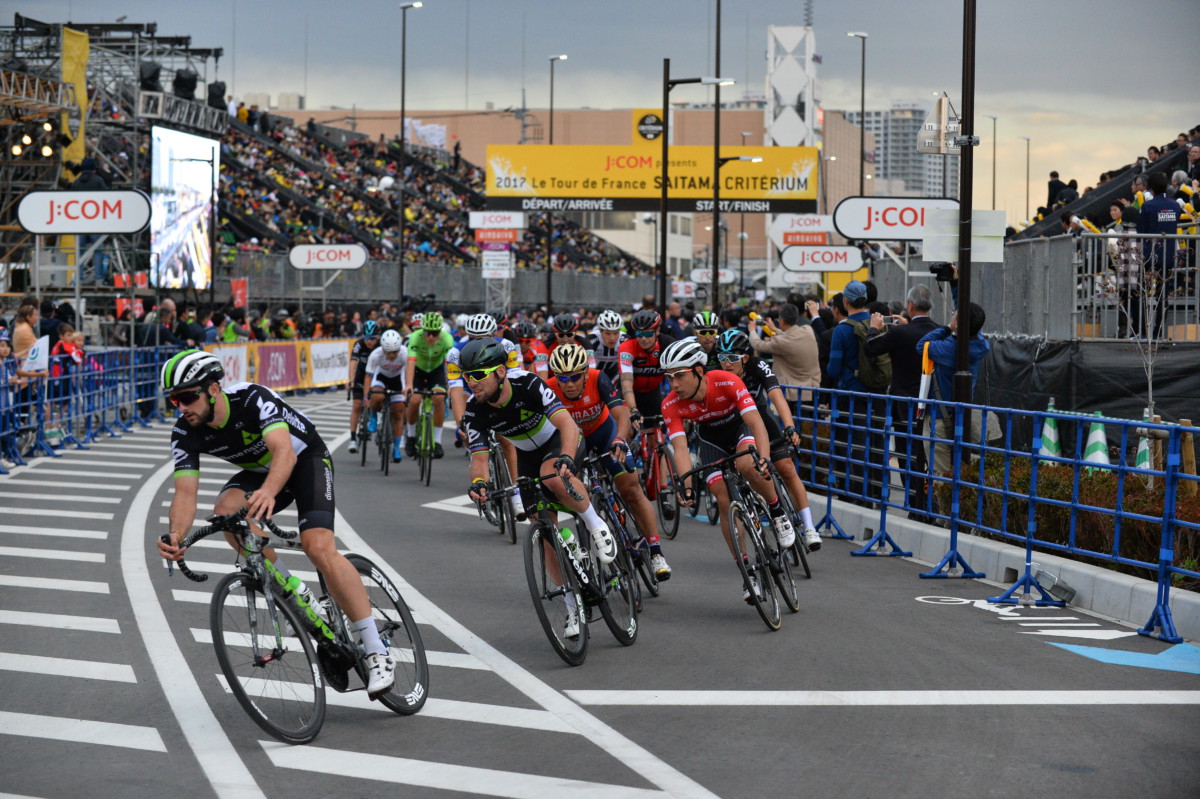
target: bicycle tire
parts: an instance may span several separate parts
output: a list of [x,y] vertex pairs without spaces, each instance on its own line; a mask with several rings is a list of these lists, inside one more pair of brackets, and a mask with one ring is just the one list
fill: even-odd
[[429,694],[429,674],[427,658],[420,632],[400,592],[374,563],[361,555],[349,554],[345,557],[360,574],[381,639],[395,661],[395,681],[389,690],[377,697],[382,704],[400,715],[416,714],[424,705]]
[[433,425],[431,412],[423,413],[422,425],[420,455],[422,462],[421,474],[425,485],[430,486],[433,462]]
[[[800,603],[797,584],[791,570],[790,553],[801,536],[798,532],[794,533],[795,539],[792,546],[785,551],[780,545],[774,517],[772,517],[769,533],[763,531],[763,542],[768,549],[772,577],[784,603],[793,614],[800,611]],[[775,489],[788,519],[794,519],[794,508],[787,490],[783,486],[777,475],[773,475]],[[768,512],[763,506],[760,511]]]
[[277,740],[291,744],[305,744],[315,739],[323,723],[325,712],[324,685],[312,641],[292,607],[280,599],[274,603],[287,648],[260,664],[256,663],[252,644],[256,641],[274,648],[274,629],[261,584],[241,571],[225,575],[214,589],[210,605],[210,629],[214,650],[228,690],[257,725]]
[[803,525],[796,510],[790,494],[776,472],[773,477],[776,493],[784,507],[786,515],[791,519],[796,532],[795,539],[787,554],[791,561],[791,566],[802,566],[806,579],[811,579],[811,571],[806,557],[807,549],[803,541]]
[[381,435],[380,440],[381,468],[385,477],[390,474],[390,465],[392,461],[392,453],[394,434],[392,427],[392,422],[389,413],[383,415],[387,418],[381,419],[380,426]]
[[[517,543],[517,521],[510,500],[506,498],[498,501],[495,506],[501,523],[501,534],[506,535],[510,543],[514,545]],[[493,485],[497,487],[508,487],[512,483],[508,465],[502,450],[491,454],[491,458],[494,465],[494,472]]]
[[703,490],[706,513],[709,525],[716,526],[720,520],[720,509],[715,497],[706,485]]
[[355,432],[355,436],[357,437],[361,454],[361,461],[360,466],[365,467],[367,456],[368,445],[370,442],[370,435],[367,428],[368,422],[369,410],[364,407],[360,413],[360,418],[358,428]]
[[637,598],[637,579],[628,550],[624,543],[629,540],[629,534],[623,522],[613,511],[605,492],[599,490],[592,493],[592,505],[600,511],[611,532],[621,544],[617,549],[617,557],[609,564],[600,566],[597,559],[600,585],[604,587],[604,598],[600,605],[601,614],[614,637],[624,646],[630,646],[636,641],[638,630],[637,616],[640,604]]
[[[780,629],[781,621],[778,602],[769,570],[757,547],[755,530],[747,510],[738,500],[729,505],[730,525],[730,539],[733,545],[735,561],[743,580],[744,589],[749,590],[753,606],[769,629],[773,631]],[[760,590],[753,590],[752,576],[755,577]],[[744,543],[739,544],[739,532]]]
[[681,508],[675,486],[677,482],[677,474],[671,450],[664,443],[656,448],[656,460],[660,463],[665,465],[665,475],[656,474],[660,465],[653,470],[660,483],[665,482],[666,487],[656,487],[655,505],[664,536],[669,539],[674,539],[678,533]]
[[[627,523],[624,527],[627,535],[625,545],[629,550],[630,560],[641,579],[642,583],[653,598],[660,595],[659,581],[650,563],[651,556],[648,541],[643,537],[642,546],[638,547],[633,546],[633,536]],[[619,494],[614,492],[612,496],[615,503],[615,508],[620,517],[627,521],[634,518],[624,500]],[[636,530],[636,520],[634,526]]]
[[[561,549],[557,531],[552,526],[540,521],[531,525],[525,538],[524,557],[527,580],[537,616],[545,634],[555,651],[563,661],[572,666],[580,665],[586,660],[589,632],[587,623],[583,615],[583,598],[576,577]],[[567,612],[566,591],[573,593],[580,615],[580,634],[573,640],[562,635]],[[545,562],[548,557],[556,562],[564,579],[562,585],[555,585],[548,574]]]

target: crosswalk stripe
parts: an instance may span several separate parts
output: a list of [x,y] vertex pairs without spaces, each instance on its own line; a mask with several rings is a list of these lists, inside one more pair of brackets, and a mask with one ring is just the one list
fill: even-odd
[[118,620],[114,619],[22,611],[0,610],[0,624],[9,624],[50,628],[54,629],[119,634],[120,628]]
[[[44,480],[11,478],[0,483],[4,485],[23,485],[43,487],[59,487],[77,489],[84,487],[79,481],[64,481]],[[132,484],[99,484],[88,481],[85,487],[89,490],[102,490],[125,491],[132,487]]]
[[27,508],[18,507],[0,506],[0,514],[10,515],[54,516],[58,517],[103,520],[110,520],[114,519],[114,514],[110,513],[83,511],[70,511],[55,509]]
[[0,557],[18,557],[98,563],[105,563],[105,553],[97,553],[33,548],[0,546]]
[[656,790],[497,770],[324,748],[311,746],[295,747],[276,742],[259,741],[272,764],[278,767],[389,783],[435,788],[466,793],[522,799],[532,796],[554,796],[558,799],[585,797],[589,799],[635,799],[641,797],[666,797],[666,793]]
[[[22,476],[43,475],[50,475],[57,476],[61,475],[94,478],[98,476],[97,470],[82,470],[58,468],[57,463],[52,463],[42,460],[31,463],[31,471],[22,472]],[[103,473],[103,477],[115,479],[141,479],[143,475],[139,473],[127,472],[113,472],[106,469]],[[71,485],[79,486],[78,482]],[[34,469],[34,467],[43,467]]]
[[51,536],[103,540],[108,538],[108,531],[82,530],[63,528],[49,528],[6,525],[0,525],[0,533],[18,534],[40,536]]
[[133,683],[137,682],[132,667],[127,665],[23,654],[0,652],[0,670],[31,672],[36,674]]
[[60,502],[106,504],[119,504],[123,502],[123,498],[111,497],[105,497],[70,494],[36,494],[20,492],[12,498],[23,501],[28,500],[48,500]]
[[566,690],[568,696],[584,705],[629,706],[735,706],[739,707],[784,706],[841,706],[845,707],[884,706],[982,706],[1045,705],[1200,705],[1200,691],[1132,690],[994,690],[856,691],[624,690]]
[[160,443],[156,444],[144,443],[146,444],[130,443],[126,443],[113,440],[104,439],[95,443],[101,446],[105,449],[122,450],[135,450],[152,451],[158,453],[164,453],[164,446]]
[[423,503],[422,507],[445,511],[455,513],[472,516],[478,518],[479,514],[478,509],[442,502]]
[[64,454],[89,457],[93,456],[102,457],[107,461],[115,462],[144,460],[145,461],[162,461],[167,459],[170,454],[168,449],[164,447],[162,453],[158,455],[127,453],[115,453],[103,448],[83,450],[69,450]]
[[121,747],[166,753],[166,748],[157,730],[150,727],[49,716],[0,711],[0,733],[20,736]]
[[52,590],[106,594],[110,593],[108,584],[104,582],[71,580],[35,577],[27,577],[15,575],[0,575],[0,586],[7,586],[25,588],[47,589]]

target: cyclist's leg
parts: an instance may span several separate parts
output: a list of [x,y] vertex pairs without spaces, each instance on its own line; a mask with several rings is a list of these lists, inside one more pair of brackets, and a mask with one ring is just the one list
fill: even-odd
[[353,384],[350,389],[351,397],[351,404],[350,423],[349,427],[352,438],[356,435],[361,415],[363,402],[363,390],[361,381]]
[[435,445],[441,445],[441,440],[446,412],[446,390],[444,382],[440,385],[433,386],[433,441]]
[[[615,559],[617,553],[615,539],[604,521],[591,505],[586,488],[578,478],[572,475],[568,479],[576,495],[582,499],[576,499],[568,494],[563,479],[550,479],[544,484],[554,496],[557,501],[579,514],[597,547],[600,560],[606,564]],[[546,477],[555,474],[554,463],[561,451],[561,434],[557,432],[539,451],[545,454],[539,468],[539,476]],[[577,456],[584,451],[584,442],[580,441],[576,449]]]
[[[708,489],[718,504],[722,533],[731,554],[736,556],[736,551],[732,545],[728,510],[732,499],[720,470],[712,469],[701,473]],[[731,454],[732,447],[724,446],[722,442],[707,441],[701,429],[697,439],[697,453],[700,463],[707,464],[724,458]],[[701,479],[696,476],[691,479]]]
[[[244,470],[232,476],[221,489],[212,512],[218,515],[228,515],[236,512],[244,506],[246,494],[260,488],[266,477],[266,473],[253,472]],[[277,513],[291,505],[294,499],[290,487],[286,486],[276,495],[273,513]],[[285,580],[291,576],[290,571],[284,563],[278,559],[274,548],[263,548],[264,556],[274,564]],[[224,538],[236,552],[241,552],[242,542],[231,533],[225,532]],[[252,529],[257,533],[262,534],[262,530],[253,524]]]

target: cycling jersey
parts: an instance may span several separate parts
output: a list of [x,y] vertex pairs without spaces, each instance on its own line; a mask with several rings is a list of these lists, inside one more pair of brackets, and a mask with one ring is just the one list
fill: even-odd
[[717,370],[702,375],[707,388],[703,402],[682,399],[672,390],[662,404],[662,412],[670,439],[686,435],[682,420],[691,420],[697,424],[700,436],[712,440],[737,430],[742,426],[742,416],[751,411],[756,411],[757,407],[752,396],[741,379],[729,372]]
[[356,399],[362,399],[362,387],[366,374],[366,364],[371,353],[378,348],[378,341],[373,345],[368,345],[365,338],[360,338],[354,342],[351,354],[351,361],[356,364],[354,378],[351,388],[352,396]]
[[599,332],[590,336],[586,347],[591,358],[595,363],[595,368],[599,369],[607,375],[614,385],[618,385],[620,372],[619,359],[619,344],[624,341],[623,334],[619,334],[617,345],[611,348],[605,347]]
[[549,356],[549,351],[541,341],[533,341],[529,346],[520,348],[520,355],[522,362],[522,368],[526,371],[539,373],[539,376],[549,374],[548,360]]
[[582,435],[586,437],[590,435],[610,418],[610,409],[621,405],[622,401],[615,391],[611,382],[605,374],[597,369],[589,369],[584,382],[584,387],[579,397],[572,400],[566,396],[557,378],[552,377],[548,382],[562,404],[570,413],[580,428]]
[[[463,388],[463,382],[459,362],[461,351],[472,339],[468,337],[454,344],[447,354],[445,360],[446,374],[449,388]],[[508,355],[506,366],[509,370],[519,369],[521,365],[519,349],[518,345],[498,336],[494,339],[501,343]]]
[[425,372],[432,372],[438,370],[443,366],[448,352],[456,346],[454,339],[449,332],[443,330],[438,338],[431,342],[425,335],[423,330],[418,330],[408,337],[406,349],[408,360],[415,361],[415,369]]
[[403,377],[407,360],[405,348],[402,346],[394,359],[385,358],[385,352],[382,347],[378,347],[369,355],[365,372],[378,378],[393,379],[397,377]]
[[635,336],[622,342],[618,346],[620,375],[629,374],[633,376],[633,390],[635,394],[659,393],[663,378],[663,372],[659,364],[659,358],[663,350],[676,340],[672,336],[660,331],[652,348],[647,352]]
[[318,457],[326,457],[326,447],[310,420],[286,404],[280,396],[269,388],[254,383],[237,383],[224,389],[220,402],[228,403],[228,419],[219,429],[204,424],[196,429],[181,418],[176,423],[172,433],[172,448],[175,464],[174,477],[199,475],[199,455],[210,454],[246,470],[264,473],[268,471],[272,458],[263,438],[266,434],[276,429],[288,429],[291,436],[293,450],[300,457],[313,453]]
[[555,414],[566,411],[554,391],[543,381],[532,373],[522,371],[515,374],[510,374],[507,379],[511,387],[511,395],[507,403],[498,407],[478,400],[473,396],[468,400],[461,424],[466,431],[469,450],[472,454],[488,450],[488,431],[493,430],[497,435],[509,440],[518,450],[535,451],[548,444],[557,433],[557,429],[548,419]]
[[779,381],[770,366],[757,357],[752,357],[743,364],[742,381],[760,406],[770,407],[769,392],[773,389],[780,387]]

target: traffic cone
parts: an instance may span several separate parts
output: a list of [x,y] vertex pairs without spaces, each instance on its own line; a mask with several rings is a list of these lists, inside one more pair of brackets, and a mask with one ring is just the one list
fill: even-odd
[[[1060,457],[1061,450],[1056,418],[1048,417],[1044,419],[1042,431],[1042,444],[1038,455],[1045,456]],[[1050,397],[1047,409],[1048,413],[1056,411],[1054,398]],[[1060,465],[1056,462],[1050,461],[1047,465]]]
[[[1108,454],[1108,444],[1103,423],[1098,421],[1093,421],[1090,426],[1084,454],[1084,461],[1099,466],[1112,466]],[[1101,412],[1097,411],[1094,416],[1102,417]]]
[[[1140,437],[1135,453],[1134,468],[1150,470],[1150,441],[1148,437]],[[1148,407],[1144,410],[1143,421],[1148,423],[1150,415]]]

